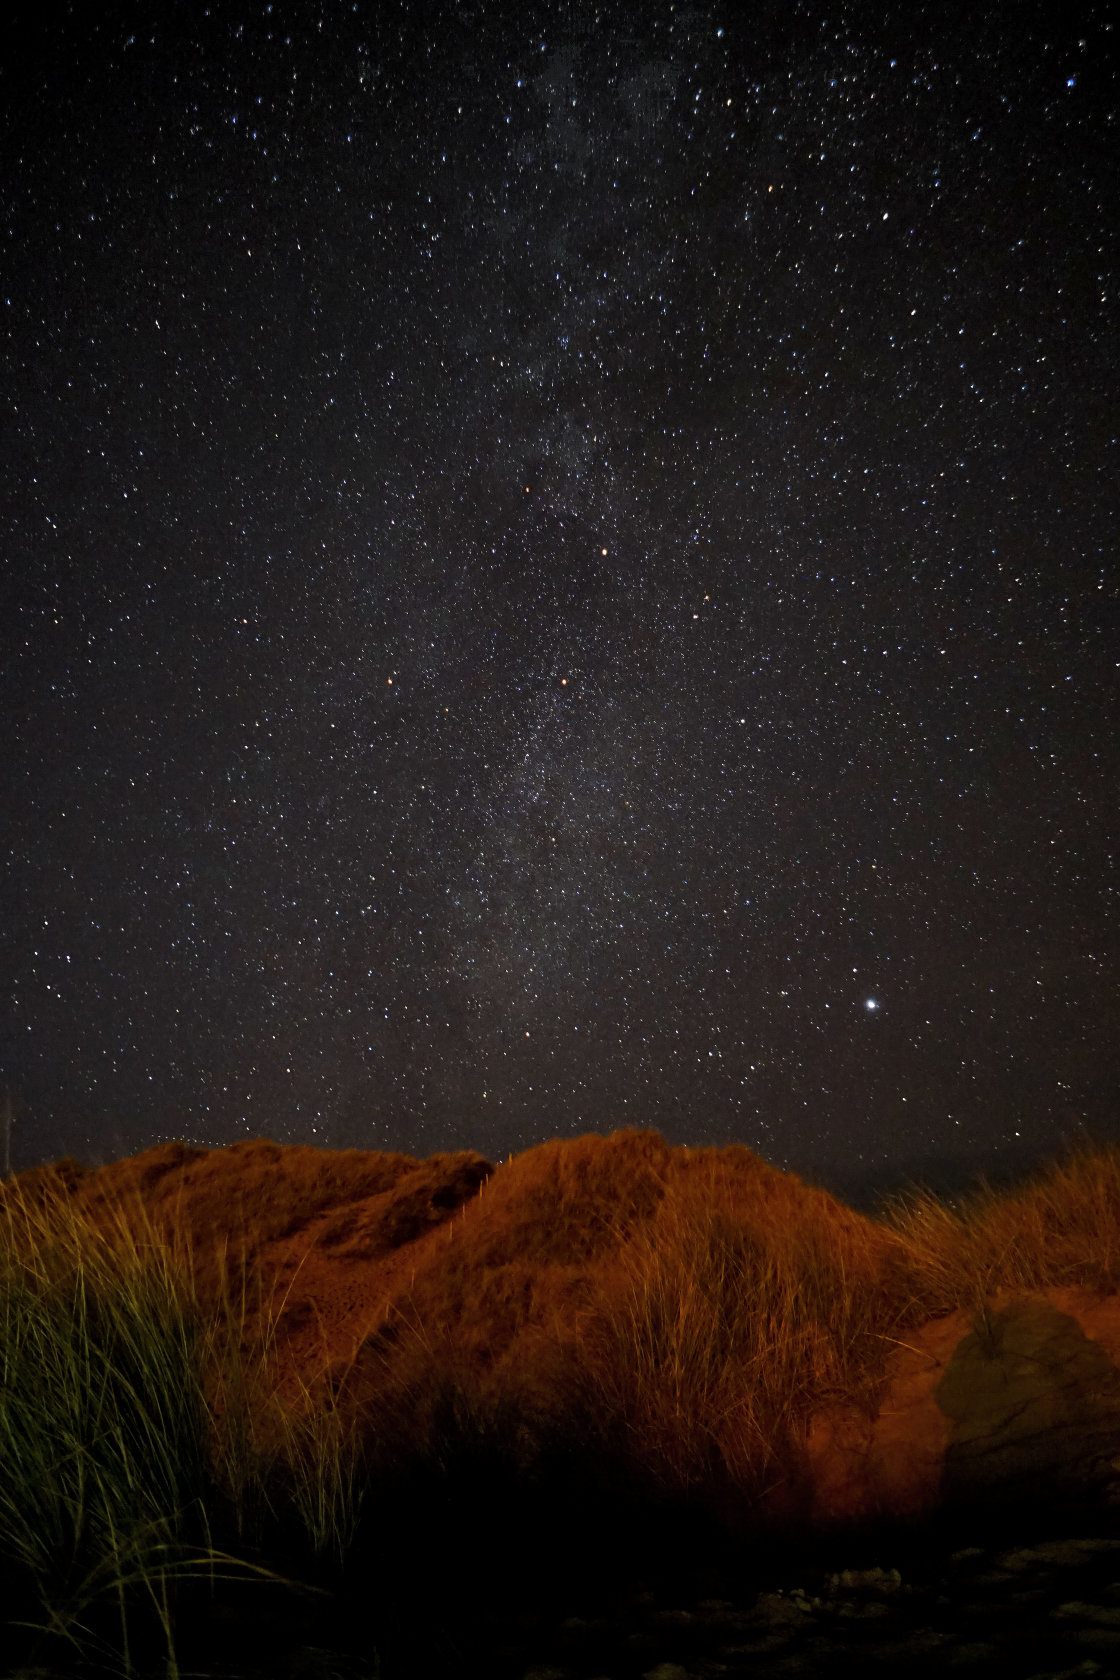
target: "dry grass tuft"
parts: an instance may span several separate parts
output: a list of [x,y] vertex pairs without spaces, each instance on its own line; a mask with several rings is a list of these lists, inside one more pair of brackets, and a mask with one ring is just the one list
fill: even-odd
[[751,1501],[786,1476],[800,1431],[814,1406],[842,1397],[868,1404],[901,1313],[878,1286],[889,1237],[824,1194],[758,1170],[748,1151],[699,1150],[669,1182],[653,1218],[618,1244],[614,1267],[603,1276],[583,1328],[584,1360],[571,1395],[579,1412],[613,1420],[624,1450],[641,1469],[675,1492],[727,1483]]
[[923,1190],[897,1200],[884,1211],[883,1224],[898,1241],[901,1264],[918,1299],[930,1316],[960,1307],[973,1311],[994,1294],[1077,1286],[1105,1295],[1120,1291],[1120,1146],[1099,1143],[1077,1148],[1016,1187],[998,1192],[984,1185],[954,1206]]

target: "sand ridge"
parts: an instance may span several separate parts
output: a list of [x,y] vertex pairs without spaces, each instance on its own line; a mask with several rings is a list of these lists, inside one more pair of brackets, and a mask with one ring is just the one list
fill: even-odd
[[[637,1451],[686,1482],[716,1462],[742,1493],[761,1434],[749,1387],[768,1357],[790,1367],[789,1418],[765,1423],[784,1432],[785,1462],[749,1492],[778,1518],[830,1525],[882,1513],[917,1514],[935,1507],[958,1425],[939,1402],[938,1391],[970,1333],[972,1314],[962,1308],[934,1314],[892,1293],[900,1266],[898,1243],[884,1226],[737,1145],[711,1149],[670,1146],[655,1132],[627,1130],[541,1144],[498,1165],[470,1150],[418,1158],[373,1151],[331,1151],[261,1139],[215,1150],[170,1143],[93,1170],[66,1161],[19,1176],[24,1195],[59,1190],[96,1225],[131,1205],[188,1254],[200,1302],[210,1303],[243,1272],[260,1286],[246,1297],[244,1336],[249,1344],[271,1314],[276,1330],[276,1387],[290,1397],[343,1394],[355,1420],[390,1395],[420,1418],[434,1374],[453,1375],[485,1401],[504,1394],[537,1414],[578,1399],[618,1413]],[[1120,1299],[1073,1286],[1030,1293],[1077,1325],[1114,1367],[1120,1357]],[[697,1364],[696,1338],[720,1336],[722,1366]],[[647,1377],[644,1391],[622,1367],[630,1355]],[[678,1283],[681,1323],[664,1322]],[[679,1432],[694,1438],[672,1444],[673,1406]],[[995,1295],[986,1305],[997,1313],[1009,1299]]]

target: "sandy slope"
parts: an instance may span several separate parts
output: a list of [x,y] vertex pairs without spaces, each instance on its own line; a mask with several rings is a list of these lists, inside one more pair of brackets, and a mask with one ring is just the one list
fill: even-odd
[[[434,1375],[453,1373],[480,1396],[510,1395],[543,1415],[579,1391],[579,1373],[595,1365],[603,1406],[619,1402],[636,1437],[634,1397],[610,1370],[612,1312],[634,1299],[634,1280],[663,1263],[671,1286],[684,1234],[715,1228],[732,1235],[742,1280],[779,1258],[796,1285],[786,1311],[800,1322],[797,1289],[813,1284],[814,1306],[798,1332],[820,1380],[811,1415],[790,1431],[786,1461],[764,1498],[775,1518],[826,1524],[883,1513],[928,1511],[945,1492],[947,1465],[962,1486],[999,1460],[1021,1477],[1033,1451],[1043,1470],[1071,1459],[1070,1440],[1092,1437],[1094,1463],[1120,1448],[1120,1301],[1072,1289],[1047,1291],[1011,1320],[998,1318],[1007,1301],[989,1302],[997,1327],[980,1346],[963,1311],[918,1321],[887,1301],[898,1256],[886,1229],[738,1146],[714,1149],[671,1148],[654,1132],[624,1131],[543,1144],[496,1166],[470,1151],[427,1158],[250,1142],[210,1151],[171,1143],[92,1171],[67,1162],[20,1176],[25,1194],[58,1184],[95,1220],[108,1220],[114,1207],[140,1207],[157,1229],[189,1245],[200,1298],[214,1301],[225,1278],[259,1277],[262,1298],[249,1294],[244,1338],[253,1340],[266,1308],[277,1318],[278,1383],[285,1394],[341,1392],[356,1417],[391,1400],[419,1431]],[[883,1295],[882,1313],[863,1322],[861,1347],[881,1355],[858,1393],[829,1392],[828,1303],[854,1288],[860,1299]],[[733,1473],[754,1437],[732,1416],[747,1378],[732,1355],[704,1400],[723,1420],[709,1432]],[[685,1432],[699,1427],[672,1363],[688,1343],[688,1326],[669,1326],[655,1348]],[[707,1290],[729,1288],[710,1258],[689,1271],[691,1314],[703,1318]],[[750,1302],[720,1299],[718,1311],[742,1314],[759,1345]],[[649,1414],[647,1448],[657,1458],[666,1422]],[[1005,1456],[1026,1417],[1027,1459]]]

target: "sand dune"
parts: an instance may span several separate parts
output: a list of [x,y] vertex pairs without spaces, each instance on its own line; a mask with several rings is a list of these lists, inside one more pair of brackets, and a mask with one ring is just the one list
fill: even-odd
[[[970,1484],[966,1466],[1005,1460],[1013,1477],[1028,1463],[1065,1475],[1078,1457],[1071,1443],[1091,1438],[1095,1457],[1076,1474],[1100,1478],[1120,1446],[1120,1307],[1116,1296],[1081,1282],[981,1289],[970,1305],[936,1297],[950,1261],[906,1229],[866,1217],[742,1148],[672,1148],[656,1133],[630,1130],[543,1144],[497,1165],[470,1151],[427,1157],[282,1146],[263,1140],[212,1150],[169,1144],[95,1170],[66,1161],[19,1177],[25,1198],[62,1192],[75,1211],[107,1231],[120,1216],[151,1225],[189,1264],[199,1300],[208,1309],[233,1292],[244,1350],[270,1342],[269,1384],[291,1410],[330,1408],[376,1452],[421,1453],[430,1445],[450,1383],[462,1407],[514,1422],[525,1462],[558,1436],[624,1463],[641,1479],[709,1501],[732,1523],[825,1524],[923,1512]],[[973,1327],[979,1310],[996,1326],[978,1355]],[[1004,1438],[1015,1427],[1033,1437],[1017,1459]],[[1013,1302],[1033,1304],[1025,1319],[1004,1322]]]

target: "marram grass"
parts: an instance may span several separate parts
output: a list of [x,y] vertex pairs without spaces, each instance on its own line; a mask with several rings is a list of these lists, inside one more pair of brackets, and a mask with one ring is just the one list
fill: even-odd
[[[9,1186],[0,1227],[0,1553],[31,1590],[38,1610],[15,1625],[64,1641],[82,1655],[113,1655],[122,1674],[132,1674],[132,1630],[139,1615],[160,1629],[167,1680],[176,1677],[175,1606],[177,1584],[193,1579],[282,1578],[213,1544],[215,1514],[239,1534],[258,1538],[270,1517],[295,1515],[313,1552],[343,1552],[354,1527],[359,1492],[344,1442],[326,1432],[312,1439],[279,1408],[268,1450],[257,1439],[250,1403],[266,1372],[268,1346],[247,1364],[236,1341],[237,1313],[228,1293],[218,1314],[204,1315],[190,1292],[189,1273],[145,1224],[142,1209],[106,1236],[59,1197],[31,1204]],[[118,1635],[106,1651],[105,1603],[115,1606]]]

